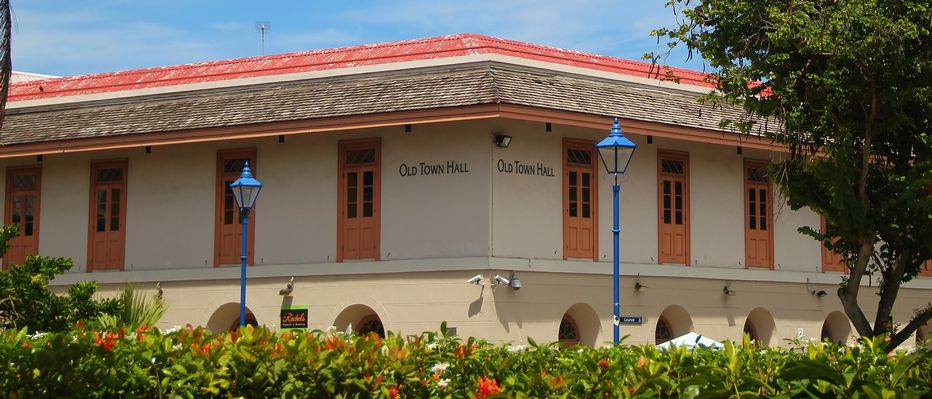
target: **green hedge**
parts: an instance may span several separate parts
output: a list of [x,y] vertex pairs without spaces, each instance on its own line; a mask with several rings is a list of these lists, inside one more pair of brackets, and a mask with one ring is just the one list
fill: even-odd
[[563,348],[557,344],[537,345],[531,340],[527,346],[493,345],[473,339],[461,340],[432,332],[413,337],[346,336],[333,332],[281,333],[248,327],[237,333],[213,335],[203,328],[186,328],[170,332],[148,329],[131,332],[104,332],[84,330],[30,337],[25,331],[4,330],[0,342],[0,395],[17,398],[70,397],[118,397],[153,398],[168,397],[430,398],[501,398],[712,397],[844,397],[889,398],[929,397],[932,384],[932,350],[923,349],[908,353],[885,354],[883,340],[864,342],[860,347],[840,347],[815,342],[793,350],[759,349],[746,343],[738,346],[726,342],[725,350],[658,350],[650,346],[621,346],[614,348]]

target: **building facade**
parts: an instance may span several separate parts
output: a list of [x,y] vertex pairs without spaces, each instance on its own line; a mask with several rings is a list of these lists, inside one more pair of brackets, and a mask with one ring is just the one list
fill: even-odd
[[[797,337],[850,341],[855,336],[834,292],[845,268],[821,244],[796,232],[800,226],[820,227],[820,217],[809,210],[791,211],[763,168],[785,154],[766,139],[721,131],[719,121],[741,111],[701,107],[696,98],[711,89],[698,72],[674,70],[678,83],[652,78],[648,64],[475,35],[465,35],[20,83],[12,87],[10,109],[0,139],[5,188],[4,221],[22,226],[3,265],[21,262],[29,253],[73,258],[76,268],[51,282],[59,289],[82,280],[96,280],[106,293],[130,281],[151,289],[158,283],[170,308],[162,325],[203,324],[218,332],[238,324],[241,225],[228,183],[236,179],[246,160],[264,186],[248,228],[248,320],[278,328],[280,309],[302,304],[308,307],[309,327],[420,333],[446,322],[460,335],[518,342],[527,339],[603,344],[611,337],[611,177],[606,175],[592,146],[607,134],[613,115],[639,147],[621,186],[621,313],[641,320],[621,327],[629,343],[652,343],[692,331],[717,339],[740,340],[743,332],[770,346]],[[895,307],[895,322],[902,322],[932,298],[932,278],[923,276],[904,285]],[[869,314],[876,288],[866,287],[861,300]],[[279,294],[292,276],[295,286],[289,295]],[[520,288],[494,279],[520,280]]]

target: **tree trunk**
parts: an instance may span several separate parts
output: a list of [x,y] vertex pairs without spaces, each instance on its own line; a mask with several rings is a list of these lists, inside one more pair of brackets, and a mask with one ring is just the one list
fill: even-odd
[[2,128],[12,71],[11,54],[11,31],[12,23],[10,5],[10,0],[0,0],[0,126]]

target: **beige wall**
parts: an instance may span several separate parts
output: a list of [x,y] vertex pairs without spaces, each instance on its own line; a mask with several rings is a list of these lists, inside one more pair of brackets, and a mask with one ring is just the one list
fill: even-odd
[[[88,277],[100,281],[104,290],[115,290],[123,281],[137,281],[148,287],[161,280],[171,308],[162,325],[205,324],[212,316],[222,324],[229,315],[215,312],[226,304],[238,302],[238,271],[235,267],[213,268],[216,159],[217,150],[250,147],[257,148],[257,177],[265,183],[256,213],[256,266],[250,268],[249,303],[261,323],[273,325],[285,299],[277,294],[289,276],[298,276],[292,303],[310,305],[312,328],[324,328],[337,321],[357,317],[364,304],[380,315],[388,329],[410,333],[436,329],[445,320],[461,334],[515,342],[555,339],[561,316],[568,311],[583,329],[584,340],[599,344],[611,338],[611,179],[599,165],[599,261],[563,261],[562,212],[562,145],[564,137],[598,141],[606,131],[553,125],[553,132],[545,132],[544,124],[506,120],[480,121],[415,125],[407,134],[402,126],[335,133],[288,136],[283,144],[274,138],[154,147],[149,155],[143,148],[46,156],[43,165],[40,253],[73,258],[78,266],[72,273],[53,282],[59,288]],[[636,132],[629,132],[639,148],[621,188],[622,314],[646,317],[645,326],[622,327],[632,343],[652,342],[657,319],[668,307],[673,320],[687,314],[694,330],[718,339],[739,339],[744,322],[754,308],[763,308],[774,320],[774,345],[803,329],[805,337],[818,337],[825,317],[841,308],[833,295],[818,300],[809,291],[823,289],[832,293],[840,275],[819,273],[820,251],[818,243],[795,232],[800,225],[818,226],[818,217],[807,210],[793,211],[775,201],[775,271],[743,269],[743,158],[769,159],[770,153],[746,150],[739,156],[733,147],[684,142],[655,137],[652,144]],[[337,151],[339,139],[382,137],[382,188],[381,261],[336,263],[337,183]],[[85,274],[90,161],[123,157],[129,159],[126,253],[126,271]],[[657,265],[657,152],[660,148],[690,153],[691,267]],[[906,285],[896,306],[899,321],[927,302],[932,280],[918,279]],[[465,280],[476,274],[509,276],[515,270],[526,285],[521,291],[466,284]],[[402,163],[421,170],[420,163],[445,165],[450,161],[466,167],[468,173],[401,176]],[[498,161],[552,167],[553,177],[499,172]],[[508,149],[494,147],[493,134],[514,136]],[[3,166],[32,163],[34,157],[1,161]],[[636,274],[649,289],[637,293],[632,289]],[[735,296],[721,295],[725,283],[738,292]],[[876,299],[868,288],[864,290],[864,304]]]
[[[336,323],[346,309],[367,307],[379,316],[388,330],[408,334],[435,331],[444,320],[462,336],[479,336],[495,341],[526,342],[527,336],[543,342],[556,340],[559,323],[564,313],[569,312],[591,344],[600,345],[611,340],[611,278],[608,274],[518,272],[525,287],[516,291],[506,286],[492,287],[487,281],[495,274],[509,275],[507,270],[478,269],[443,272],[399,273],[356,275],[298,276],[291,296],[283,297],[278,292],[288,280],[283,277],[250,279],[247,305],[260,324],[277,327],[279,310],[284,304],[309,305],[311,329],[324,329]],[[740,340],[745,321],[754,309],[760,308],[772,318],[774,330],[769,345],[786,345],[785,338],[796,338],[801,328],[804,339],[819,338],[824,321],[833,312],[841,312],[839,300],[832,295],[822,298],[811,295],[803,284],[750,281],[731,282],[736,296],[722,295],[722,280],[672,277],[640,277],[640,282],[648,287],[637,292],[633,287],[635,278],[626,276],[622,281],[621,300],[622,314],[645,317],[643,325],[621,327],[621,335],[630,335],[626,343],[653,343],[657,320],[663,315],[672,323],[682,323],[674,308],[682,309],[692,330],[718,340]],[[205,325],[213,317],[219,318],[225,329],[239,316],[234,311],[225,315],[215,312],[223,306],[239,302],[238,279],[219,280],[163,282],[164,296],[171,310],[159,325],[163,327],[192,323]],[[912,315],[912,309],[928,299],[923,289],[906,288],[902,292],[894,313],[895,320],[902,322]],[[872,317],[871,305],[876,299],[874,288],[866,288],[861,297],[868,317]],[[482,286],[469,284],[465,280],[479,272],[487,278]],[[363,311],[341,320],[352,324],[368,312]],[[834,290],[830,284],[814,284],[808,288]],[[102,291],[115,290],[119,285],[103,284]],[[584,323],[588,313],[598,322],[594,325]],[[855,337],[853,330],[849,330],[848,343]]]

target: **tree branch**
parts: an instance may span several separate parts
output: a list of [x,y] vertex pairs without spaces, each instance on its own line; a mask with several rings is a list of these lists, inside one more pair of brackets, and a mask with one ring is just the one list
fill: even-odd
[[[861,282],[873,253],[874,235],[867,232],[864,228],[857,240],[859,244],[858,256],[850,272],[848,281],[837,291],[847,315],[860,335],[873,338],[874,334],[866,317],[858,304],[858,295]],[[857,186],[857,196],[861,206],[860,212],[862,221],[867,221],[870,207],[867,194],[868,174],[870,166],[870,151],[872,144],[872,125],[878,115],[876,90],[872,80],[871,99],[871,110],[864,127],[863,145],[861,155],[861,168]]]
[[921,326],[927,323],[932,317],[932,303],[922,311],[916,314],[916,316],[904,327],[898,332],[892,336],[888,347],[888,351],[891,351],[901,344]]
[[893,333],[893,326],[890,320],[893,308],[905,271],[911,260],[911,254],[907,251],[899,254],[896,258],[893,266],[889,273],[885,275],[880,290],[880,299],[874,324],[874,334]]

